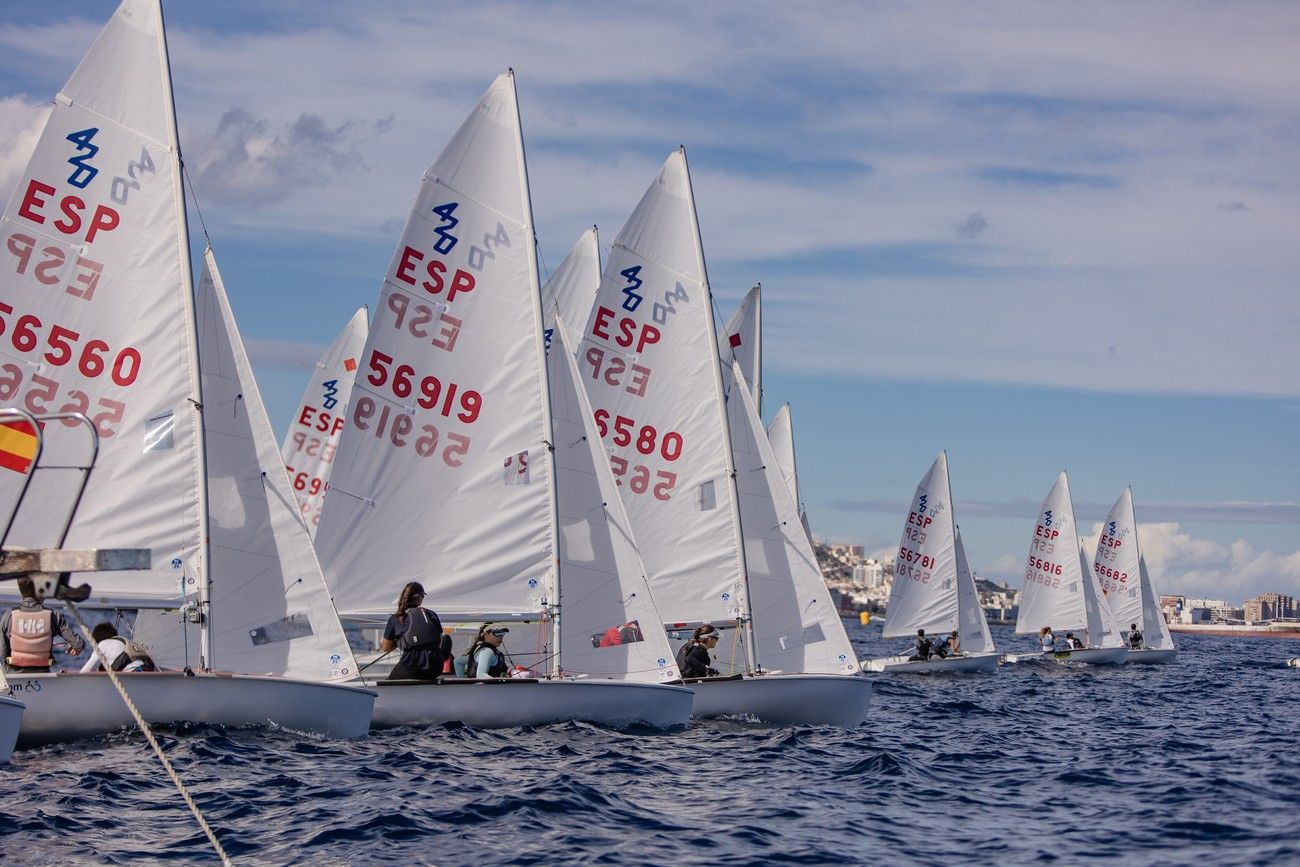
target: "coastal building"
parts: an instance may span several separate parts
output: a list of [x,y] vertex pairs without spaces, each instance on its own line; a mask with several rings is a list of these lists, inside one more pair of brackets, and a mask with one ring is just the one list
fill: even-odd
[[1292,618],[1300,616],[1293,597],[1275,593],[1265,593],[1243,603],[1243,619],[1248,622],[1269,621],[1280,618]]

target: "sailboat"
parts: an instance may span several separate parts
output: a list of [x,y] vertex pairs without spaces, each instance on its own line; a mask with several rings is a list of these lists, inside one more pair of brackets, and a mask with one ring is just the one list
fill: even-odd
[[614,241],[577,357],[594,368],[584,381],[667,627],[679,635],[705,622],[725,630],[715,663],[724,676],[694,680],[696,716],[744,716],[768,722],[856,725],[865,719],[871,684],[857,672],[857,663],[777,466],[742,369],[719,363],[718,341],[684,149],[672,153]]
[[776,413],[766,429],[766,435],[772,447],[780,475],[784,480],[791,496],[796,504],[800,521],[810,541],[812,537],[809,521],[802,497],[798,481],[791,404],[785,403]]
[[[499,680],[381,681],[375,711],[377,726],[455,721],[492,728],[580,719],[606,725],[683,726],[689,719],[693,692],[670,683],[680,677],[654,607],[619,508],[616,491],[569,351],[546,352],[531,207],[513,72],[499,76],[425,175],[379,296],[316,540],[341,612],[352,620],[382,624],[393,609],[402,583],[419,579],[444,622],[505,623],[536,636],[535,676]],[[622,636],[617,644],[601,640],[612,627]]]
[[[1027,560],[1025,585],[1021,597],[1016,628],[1016,634],[1037,634],[1042,627],[1048,626],[1058,635],[1068,630],[1083,633],[1087,638],[1085,648],[1059,651],[1050,654],[1056,658],[1094,664],[1122,664],[1128,659],[1128,653],[1102,590],[1086,560],[1077,532],[1067,475],[1063,470],[1041,505]],[[1033,654],[1008,655],[1008,662],[1035,658]]]
[[868,661],[864,668],[891,673],[914,672],[995,671],[999,657],[995,650],[956,524],[946,452],[942,451],[916,489],[900,543],[883,638],[910,638],[921,628],[933,639],[955,630],[960,640],[961,653],[951,656],[911,661],[908,654]]
[[321,507],[326,494],[340,433],[344,425],[358,362],[369,330],[368,309],[363,306],[357,310],[317,363],[312,378],[294,415],[281,447],[283,460],[290,477],[303,519],[313,537],[319,524]]
[[[571,328],[579,327],[587,321],[600,284],[601,272],[598,229],[594,226],[582,234],[542,288],[546,347],[549,352],[554,341],[555,321],[560,319]],[[611,375],[618,375],[622,371],[615,370]],[[584,365],[580,359],[579,368]]]
[[[0,692],[0,765],[10,760],[19,735],[25,704],[13,697]],[[4,675],[0,671],[0,691],[7,691],[9,687]]]
[[[354,676],[354,663],[319,573],[210,255],[198,305],[212,314],[202,332],[197,321],[165,34],[159,0],[124,0],[61,91],[4,219],[1,248],[10,254],[0,285],[18,362],[3,365],[9,397],[37,411],[80,411],[91,417],[100,437],[99,459],[68,534],[67,547],[151,548],[154,568],[144,572],[104,573],[95,577],[96,601],[117,607],[175,608],[183,595],[191,600],[183,617],[142,610],[139,621],[170,624],[151,649],[159,662],[187,666],[185,671],[132,674],[126,687],[147,721],[234,725],[266,724],[351,738],[367,732],[375,693],[323,680]],[[105,674],[11,674],[11,684],[27,703],[18,744],[29,745],[105,734],[133,722]],[[28,547],[42,547],[64,500],[56,483],[34,492],[18,515],[11,539]],[[173,657],[163,635],[184,630],[186,650]],[[217,674],[216,664],[265,674]]]
[[1107,515],[1092,563],[1093,576],[1099,581],[1124,639],[1129,640],[1128,625],[1139,625],[1143,640],[1141,648],[1130,647],[1128,664],[1171,663],[1176,657],[1176,649],[1148,573],[1139,543],[1131,487],[1126,488]]
[[762,417],[762,347],[761,283],[749,290],[730,317],[719,336],[719,343],[725,363],[729,364],[733,362],[739,365],[744,382],[748,385],[754,403]]

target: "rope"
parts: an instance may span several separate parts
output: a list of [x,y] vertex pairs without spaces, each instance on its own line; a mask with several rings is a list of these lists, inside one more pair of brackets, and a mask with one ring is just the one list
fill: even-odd
[[109,661],[105,660],[92,636],[91,632],[73,601],[66,601],[67,607],[79,627],[92,647],[94,655],[98,657],[113,685],[121,697],[138,726],[205,834],[224,865],[233,864],[180,778],[167,758],[154,736],[150,726],[143,718],[121,683],[117,673],[111,669]]

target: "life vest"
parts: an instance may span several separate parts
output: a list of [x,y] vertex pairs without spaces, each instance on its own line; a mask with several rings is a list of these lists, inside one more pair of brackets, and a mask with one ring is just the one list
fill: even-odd
[[19,608],[12,611],[10,619],[8,636],[10,651],[8,664],[15,667],[48,668],[53,662],[51,654],[53,645],[53,612],[47,609],[25,610]]
[[439,619],[423,607],[409,609],[406,615],[406,629],[399,639],[399,644],[403,651],[436,648],[441,648],[443,633]]
[[[485,677],[501,677],[509,670],[504,655],[498,650],[492,647],[485,642],[477,641],[469,654],[466,667],[466,677],[470,678]],[[484,648],[491,649],[494,655],[493,661],[485,675],[478,672],[477,656],[479,651]]]
[[1041,644],[1043,651],[1048,652],[1055,650],[1055,636],[1050,631],[1041,637]]
[[146,648],[134,641],[119,636],[118,640],[122,641],[125,646],[125,650],[118,654],[116,658],[111,662],[110,666],[113,671],[122,671],[131,664],[138,661],[143,664],[136,671],[155,671],[157,668]]
[[1140,630],[1135,630],[1130,631],[1129,641],[1132,649],[1141,649],[1143,642],[1143,636]]

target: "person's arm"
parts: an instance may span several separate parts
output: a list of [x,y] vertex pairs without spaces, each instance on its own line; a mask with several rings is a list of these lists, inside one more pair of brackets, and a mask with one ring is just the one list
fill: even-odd
[[70,622],[59,611],[52,612],[54,625],[67,644],[67,652],[74,656],[80,655],[85,646],[82,638],[76,631]]
[[[85,662],[80,670],[80,673],[91,673],[99,670],[101,655],[97,652],[98,646],[92,648],[89,659]],[[105,662],[111,665],[111,659]]]
[[397,647],[396,640],[398,637],[396,630],[396,617],[390,616],[385,628],[380,645],[380,650],[385,654],[390,652]]
[[476,676],[480,678],[490,677],[489,671],[495,658],[495,655],[492,648],[488,646],[483,646],[475,653],[476,669]]

